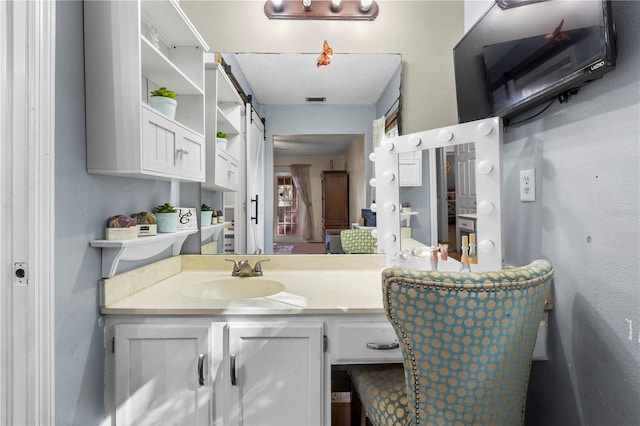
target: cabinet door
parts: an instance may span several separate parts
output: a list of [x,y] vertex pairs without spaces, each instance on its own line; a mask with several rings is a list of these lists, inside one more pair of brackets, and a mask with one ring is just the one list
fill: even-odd
[[208,368],[209,326],[175,326],[163,325],[129,324],[114,326],[115,343],[115,425],[160,425],[173,424],[206,425],[210,423],[210,394],[211,382]]
[[323,326],[321,322],[296,325],[288,323],[282,324],[269,323],[233,324],[229,325],[229,359],[231,375],[230,419],[231,423],[245,426],[258,425],[272,425],[276,426],[293,425],[322,425],[323,401]]
[[422,151],[416,151],[418,152],[400,153],[398,162],[399,168],[399,183],[401,187],[412,186],[422,186]]
[[215,154],[215,182],[218,187],[227,189],[237,191],[239,186],[239,165],[237,160],[233,159],[229,154],[222,150],[217,150]]
[[143,170],[149,172],[167,175],[171,175],[175,172],[176,166],[176,161],[178,137],[175,126],[167,119],[143,106],[142,109],[142,135],[143,141],[142,152]]
[[200,135],[185,130],[179,137],[179,143],[177,163],[177,172],[183,177],[190,178],[197,180],[204,181],[205,177],[205,158],[203,150],[204,144],[204,138]]

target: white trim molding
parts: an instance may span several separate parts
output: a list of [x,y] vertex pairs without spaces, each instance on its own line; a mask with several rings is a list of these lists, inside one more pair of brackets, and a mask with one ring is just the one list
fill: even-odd
[[[0,245],[0,261],[2,281],[0,300],[0,424],[55,424],[54,371],[54,207],[55,82],[55,2],[46,0],[0,2],[0,100],[0,135],[2,139],[0,169],[0,232],[3,236]],[[17,280],[16,268],[24,270],[24,276]]]

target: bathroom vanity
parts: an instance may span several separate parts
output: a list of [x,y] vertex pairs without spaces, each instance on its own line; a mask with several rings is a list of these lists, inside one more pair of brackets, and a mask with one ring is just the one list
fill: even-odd
[[330,423],[331,366],[354,363],[386,363],[403,361],[395,333],[385,317],[382,302],[380,270],[386,265],[384,255],[299,255],[295,256],[273,256],[263,264],[264,276],[244,278],[231,277],[232,264],[224,258],[247,259],[252,264],[266,256],[177,256],[101,281],[101,313],[106,314],[105,331],[106,405],[113,424],[147,423],[216,424],[224,425],[291,424],[319,425]]

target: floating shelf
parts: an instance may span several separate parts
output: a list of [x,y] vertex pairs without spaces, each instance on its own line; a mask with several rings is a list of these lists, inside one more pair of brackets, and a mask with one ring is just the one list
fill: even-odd
[[212,240],[216,241],[219,237],[225,226],[232,222],[224,222],[215,225],[203,226],[201,228],[201,242],[205,242],[208,238],[213,237]]
[[154,236],[145,236],[127,240],[96,240],[90,241],[90,247],[102,248],[102,278],[109,278],[115,275],[119,261],[132,261],[141,260],[152,257],[160,253],[168,247],[172,246],[172,255],[179,255],[184,242],[189,235],[194,234],[199,231],[196,229],[191,230],[184,230],[173,233],[160,233]]
[[400,214],[400,218],[401,226],[403,221],[405,223],[404,227],[410,227],[410,223],[411,217],[418,214],[418,212],[414,211],[410,211],[412,212],[401,212]]

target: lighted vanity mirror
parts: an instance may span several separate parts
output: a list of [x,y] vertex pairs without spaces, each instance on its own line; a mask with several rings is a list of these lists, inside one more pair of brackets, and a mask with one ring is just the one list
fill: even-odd
[[[283,246],[303,242],[299,225],[298,237],[278,236],[279,196],[277,178],[284,167],[288,173],[290,163],[310,164],[312,203],[314,226],[312,242],[322,246],[322,192],[321,173],[333,164],[336,170],[342,170],[347,163],[352,169],[349,174],[349,219],[346,228],[359,221],[361,210],[369,207],[371,200],[368,184],[374,166],[366,160],[373,147],[373,120],[377,117],[392,115],[400,106],[402,62],[401,54],[385,53],[372,53],[368,54],[335,52],[328,66],[316,66],[318,53],[251,53],[221,54],[244,89],[249,84],[260,116],[266,118],[265,132],[264,169],[258,180],[265,192],[260,196],[259,223],[267,228],[262,232],[252,219],[256,208],[255,195],[251,193],[214,191],[203,186],[201,193],[202,201],[223,212],[224,222],[235,221],[233,233],[228,229],[218,236],[217,244],[211,237],[202,241],[202,254],[247,253],[254,253],[251,240],[256,235],[264,235],[263,253],[271,255],[274,241]],[[350,138],[352,150],[358,154],[347,159],[343,142]],[[301,225],[306,207],[299,199],[297,217]],[[327,97],[324,102],[308,103],[306,97]],[[246,175],[246,187],[255,180]],[[247,167],[247,172],[254,171],[255,167]],[[327,151],[335,145],[336,151]],[[398,110],[397,123],[401,121]]]
[[[376,180],[372,183],[376,186],[377,202],[373,207],[377,212],[377,237],[378,251],[386,253],[388,265],[404,249],[401,228],[401,207],[399,180],[399,154],[416,151],[428,151],[428,161],[429,177],[424,193],[429,198],[428,211],[419,213],[429,215],[430,231],[429,240],[413,244],[412,247],[426,247],[435,246],[439,243],[438,206],[438,158],[440,158],[440,169],[446,166],[446,151],[458,150],[461,154],[474,152],[476,159],[468,161],[470,175],[468,181],[475,183],[475,217],[474,230],[477,246],[477,264],[471,265],[471,270],[478,271],[501,269],[503,257],[501,219],[502,210],[501,195],[502,172],[501,165],[502,124],[500,118],[490,118],[401,136],[384,140],[381,146],[375,150],[374,156]],[[456,220],[460,221],[460,215],[456,214]],[[459,159],[466,158],[462,154]]]

